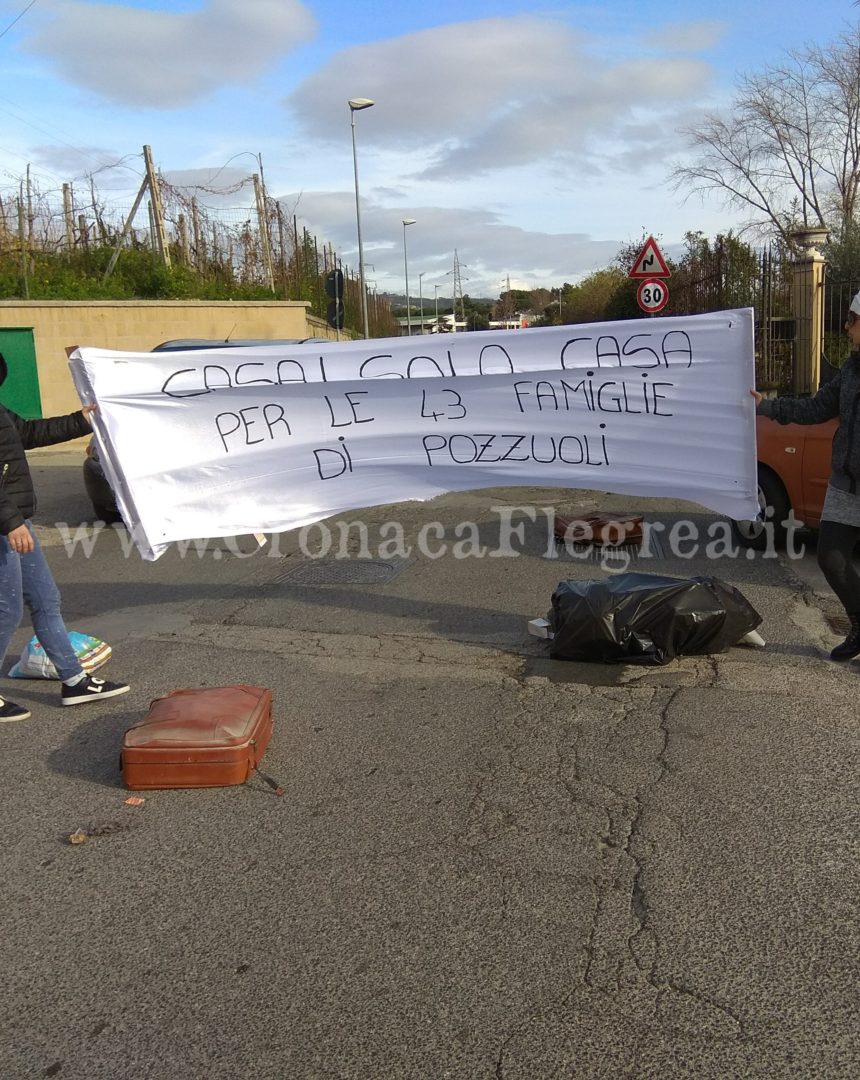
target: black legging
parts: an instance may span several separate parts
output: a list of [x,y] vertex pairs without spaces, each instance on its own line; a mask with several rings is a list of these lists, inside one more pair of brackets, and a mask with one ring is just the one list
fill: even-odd
[[832,589],[849,615],[860,614],[860,576],[853,561],[854,550],[860,538],[860,527],[829,521],[821,521],[817,549],[818,563]]

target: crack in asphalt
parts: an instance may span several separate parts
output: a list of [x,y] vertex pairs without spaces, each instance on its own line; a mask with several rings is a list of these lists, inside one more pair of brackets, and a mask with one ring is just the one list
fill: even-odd
[[[676,687],[668,692],[658,709],[656,729],[660,740],[650,759],[655,768],[653,777],[637,786],[632,795],[586,775],[579,743],[583,732],[575,728],[567,729],[576,736],[566,743],[562,738],[555,739],[555,783],[572,805],[587,806],[604,814],[604,826],[598,838],[604,870],[590,880],[593,907],[589,920],[587,937],[582,948],[585,960],[579,985],[593,992],[615,992],[621,990],[628,960],[653,995],[653,1016],[670,1027],[678,1021],[667,1010],[672,997],[683,998],[723,1018],[724,1035],[740,1042],[748,1037],[742,1017],[728,1005],[663,973],[660,967],[660,939],[653,922],[647,887],[648,859],[647,817],[652,793],[671,771],[670,750],[670,714],[684,687]],[[561,1011],[576,991],[575,986],[555,1003],[549,1004],[516,1025],[501,1041],[495,1063],[495,1080],[504,1080],[513,1042],[540,1019]],[[629,909],[634,925],[625,942],[626,950],[613,958],[601,936],[612,932],[612,918],[618,911],[613,894],[627,881],[629,892]],[[619,724],[642,709],[642,701],[635,700],[631,690],[604,695],[595,687],[591,694],[623,705]],[[596,976],[596,967],[601,961],[615,972],[609,982],[602,987]],[[710,685],[716,684],[719,674],[716,660],[709,663]],[[583,794],[587,786],[592,794],[598,791],[607,797],[601,803]]]
[[[670,735],[668,725],[668,718],[671,708],[681,691],[680,688],[672,692],[659,711],[658,728],[662,736],[659,748],[654,759],[659,768],[658,776],[647,787],[637,790],[635,801],[636,810],[631,822],[624,853],[633,863],[634,871],[631,886],[631,911],[638,927],[628,939],[628,948],[633,961],[639,966],[636,957],[636,937],[651,930],[655,944],[659,946],[659,938],[649,925],[649,905],[644,879],[645,859],[637,853],[638,846],[647,844],[642,828],[646,799],[662,781],[669,769],[667,754]],[[647,982],[655,986],[655,962],[646,973]]]

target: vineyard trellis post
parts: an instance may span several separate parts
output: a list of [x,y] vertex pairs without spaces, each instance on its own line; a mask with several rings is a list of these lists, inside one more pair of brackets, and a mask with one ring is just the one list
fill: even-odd
[[65,244],[67,251],[72,252],[75,245],[72,189],[70,183],[64,183],[62,188],[65,232]]
[[180,254],[181,262],[186,266],[190,264],[189,253],[189,243],[187,223],[185,215],[181,213],[178,216],[179,242]]
[[25,242],[24,204],[23,199],[18,198],[18,229],[20,250],[24,298],[29,300],[29,270],[28,266],[29,258],[26,247]]
[[191,197],[191,204],[192,227],[193,243],[193,266],[199,271],[202,267],[204,262],[205,254],[200,226],[198,207],[196,197]]
[[156,225],[154,208],[151,199],[147,204],[147,208],[149,224],[150,240],[150,245],[154,253],[158,250],[158,239],[156,231]]
[[116,247],[106,268],[104,275],[103,280],[107,280],[113,271],[119,258],[120,252],[126,238],[127,237],[143,196],[147,189],[149,182],[148,176],[144,178],[131,209],[125,220],[123,228],[117,242]]
[[28,259],[31,259],[34,251],[34,215],[32,197],[31,170],[30,164],[28,163],[26,173],[26,194],[27,216],[27,243]]
[[259,230],[268,286],[273,293],[275,288],[271,248],[265,202],[265,193],[259,175],[254,174],[252,178],[254,188]]
[[301,273],[300,258],[301,258],[298,239],[297,218],[293,214],[293,242],[294,264],[296,279],[296,284],[295,299],[301,299]]
[[288,278],[288,262],[286,252],[286,243],[283,212],[279,200],[276,204],[276,208],[280,254],[280,266],[281,286],[283,293],[284,299],[289,299]]
[[146,177],[150,193],[152,215],[157,249],[164,265],[170,269],[171,263],[169,249],[166,236],[159,184],[155,171],[152,159],[151,147],[145,144],[143,149]]

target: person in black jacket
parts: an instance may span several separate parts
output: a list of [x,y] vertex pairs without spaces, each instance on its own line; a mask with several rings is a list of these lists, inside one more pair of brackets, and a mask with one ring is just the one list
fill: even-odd
[[[82,437],[90,432],[90,415],[96,406],[92,405],[70,415],[46,419],[26,420],[0,405],[0,659],[5,657],[10,641],[22,618],[24,603],[28,607],[36,635],[62,680],[61,705],[75,705],[128,693],[129,685],[109,682],[87,675],[76,657],[61,615],[59,592],[30,522],[36,507],[35,493],[25,451]],[[28,719],[30,712],[24,707],[0,696],[0,722]],[[6,362],[0,354],[0,385],[6,379]]]
[[817,551],[819,564],[829,584],[842,604],[851,623],[847,638],[832,650],[831,658],[838,661],[848,660],[860,654],[860,576],[852,558],[860,536],[860,379],[860,291],[851,303],[844,327],[853,349],[842,368],[811,397],[765,399],[755,390],[751,391],[756,401],[756,411],[781,423],[815,424],[838,417],[840,421],[832,441],[831,474],[822,511]]

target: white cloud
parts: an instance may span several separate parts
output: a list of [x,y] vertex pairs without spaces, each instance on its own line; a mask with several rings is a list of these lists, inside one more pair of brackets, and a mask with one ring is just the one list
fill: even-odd
[[712,70],[703,62],[680,56],[640,56],[618,60],[597,55],[585,38],[559,19],[520,16],[449,25],[343,50],[305,81],[287,100],[309,138],[342,139],[348,118],[347,99],[358,95],[376,100],[375,108],[361,114],[361,145],[410,151],[422,157],[417,174],[422,179],[461,179],[497,169],[579,154],[592,145],[601,143],[625,122],[634,108],[686,103],[706,86]]
[[726,24],[717,20],[702,20],[697,22],[673,23],[664,26],[646,37],[646,43],[657,48],[684,51],[700,51],[712,48],[724,37],[727,29]]
[[40,14],[38,28],[26,42],[24,47],[48,60],[69,83],[84,87],[108,99],[132,106],[171,108],[197,101],[225,86],[250,83],[286,53],[307,41],[316,29],[314,17],[299,0],[210,0],[198,11],[175,13],[139,9],[116,4],[99,4],[65,0],[50,0],[33,11]]
[[[418,275],[424,272],[424,296],[433,296],[433,283],[440,284],[440,293],[450,292],[455,248],[460,259],[463,291],[474,296],[498,296],[505,274],[534,286],[569,281],[611,262],[621,246],[621,240],[595,239],[584,233],[547,233],[505,224],[499,215],[488,210],[466,209],[424,205],[410,210],[417,223],[409,230],[408,251],[411,291],[418,295]],[[316,191],[282,196],[280,201],[295,207],[296,215],[321,241],[330,242],[354,270],[358,264],[354,198],[349,193]],[[363,199],[362,230],[368,282],[378,281],[379,291],[396,290],[403,277],[402,210]]]
[[369,97],[378,103],[362,124],[378,143],[395,143],[400,146],[421,144],[429,137],[442,138],[493,115],[494,111],[518,94],[558,93],[563,87],[563,68],[575,35],[562,24],[523,16],[448,25],[345,49],[330,58],[287,99],[308,134],[335,139],[342,138],[348,98]]

